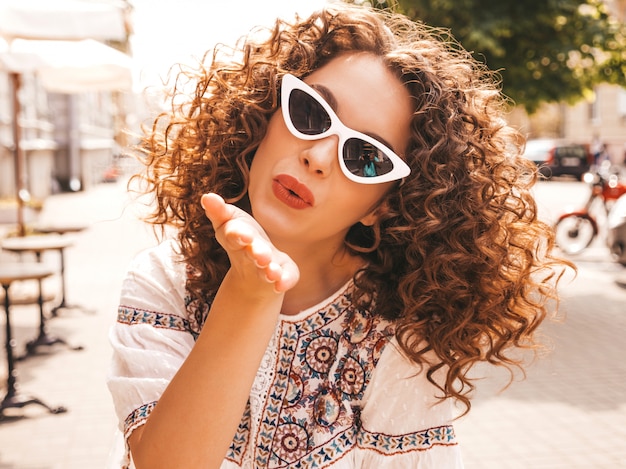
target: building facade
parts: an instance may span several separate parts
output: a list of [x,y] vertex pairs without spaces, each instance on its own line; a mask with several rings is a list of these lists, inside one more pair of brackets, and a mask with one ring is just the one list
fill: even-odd
[[[577,142],[590,144],[593,149],[605,145],[611,160],[615,164],[625,164],[626,150],[626,89],[615,85],[602,84],[596,87],[591,97],[571,106],[564,104],[545,104],[538,112],[531,116],[527,116],[522,110],[517,109],[511,115],[511,123],[519,128],[530,138],[550,137],[555,138],[562,138]],[[626,20],[626,0],[607,0],[607,5],[613,14],[622,21]]]

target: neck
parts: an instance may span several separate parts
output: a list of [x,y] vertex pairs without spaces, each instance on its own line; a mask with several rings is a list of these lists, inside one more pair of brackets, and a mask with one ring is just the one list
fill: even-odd
[[302,248],[291,251],[286,251],[299,267],[300,273],[300,279],[297,285],[285,294],[282,310],[282,314],[293,315],[322,301],[334,293],[353,277],[359,268],[363,266],[364,262],[360,257],[350,255],[343,249],[326,252],[317,251],[308,246],[305,253]]

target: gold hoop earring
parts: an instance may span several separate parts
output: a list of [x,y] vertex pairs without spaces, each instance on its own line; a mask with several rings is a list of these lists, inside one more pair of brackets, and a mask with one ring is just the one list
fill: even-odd
[[348,233],[344,242],[346,246],[356,252],[365,254],[373,252],[377,250],[381,241],[381,230],[379,221],[377,221],[372,225],[364,225],[360,222],[352,226]]

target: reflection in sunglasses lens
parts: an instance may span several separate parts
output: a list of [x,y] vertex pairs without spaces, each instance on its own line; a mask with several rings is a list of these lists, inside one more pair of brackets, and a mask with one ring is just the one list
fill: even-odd
[[306,135],[315,135],[323,133],[330,128],[331,124],[330,116],[318,102],[302,90],[295,89],[291,93],[289,101],[289,111],[293,125],[295,126],[297,130]]
[[357,138],[350,138],[345,142],[343,150],[343,158],[346,165],[350,172],[361,177],[371,177],[380,176],[391,172],[393,168],[393,164],[389,158],[379,149],[368,142]]
[[[360,177],[372,177],[384,175],[393,170],[393,164],[382,150],[368,142],[353,136],[345,141],[342,152],[342,156],[346,166],[351,173]],[[290,94],[288,102],[289,115],[294,127],[301,133],[305,135],[321,135],[331,127],[331,117],[317,100],[304,91],[297,89],[293,89]]]

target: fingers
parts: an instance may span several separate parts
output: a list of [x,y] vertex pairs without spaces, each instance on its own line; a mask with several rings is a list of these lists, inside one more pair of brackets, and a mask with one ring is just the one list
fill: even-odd
[[216,194],[210,193],[202,196],[201,203],[206,215],[213,225],[217,240],[227,252],[231,261],[231,266],[241,272],[249,272],[245,275],[253,274],[256,269],[256,276],[264,282],[272,285],[276,292],[283,292],[293,287],[299,279],[299,272],[297,266],[286,254],[282,253],[275,248],[265,234],[263,230],[250,215],[225,202],[223,198]]
[[280,274],[280,278],[274,282],[274,290],[277,292],[285,292],[295,286],[299,280],[299,270],[297,266],[290,258],[289,262],[281,266]]
[[243,220],[236,219],[237,209],[233,206],[226,203],[222,197],[214,193],[208,193],[201,196],[201,204],[205,211],[206,216],[211,222],[219,242],[226,249],[233,249],[242,248],[248,245],[252,242],[254,235],[254,231],[251,226]]
[[273,256],[272,248],[267,241],[257,238],[253,238],[250,243],[244,246],[249,258],[254,262],[257,267],[262,268],[268,268],[272,262]]
[[290,289],[295,286],[299,279],[299,271],[293,262],[290,260],[282,265],[276,262],[272,262],[263,270],[265,274],[265,280],[269,283],[273,284],[275,293],[281,293]]
[[212,223],[216,231],[226,222],[234,217],[234,207],[227,204],[222,197],[214,193],[203,194],[201,198],[201,204],[204,209],[207,216]]

